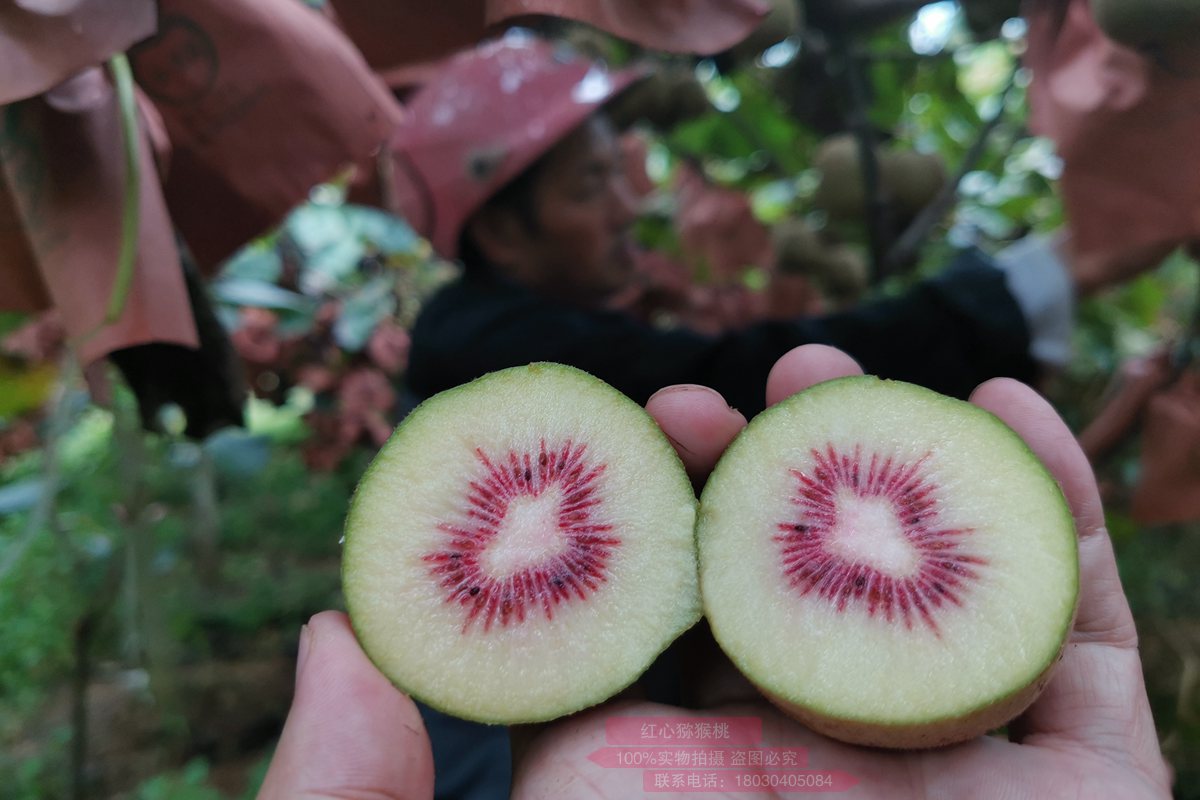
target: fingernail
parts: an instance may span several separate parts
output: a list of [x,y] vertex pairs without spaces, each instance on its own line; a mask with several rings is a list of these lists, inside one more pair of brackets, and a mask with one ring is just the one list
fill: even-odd
[[301,629],[299,639],[296,674],[297,683],[303,670],[311,649],[312,633],[309,625],[305,624]]
[[657,397],[682,392],[689,392],[700,391],[719,397],[723,403],[724,399],[718,391],[709,387],[697,384],[679,384],[669,386],[659,390],[652,395],[650,401]]

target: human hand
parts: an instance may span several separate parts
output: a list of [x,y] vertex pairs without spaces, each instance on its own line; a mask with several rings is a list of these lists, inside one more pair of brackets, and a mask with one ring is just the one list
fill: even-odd
[[429,739],[416,705],[389,682],[364,655],[345,614],[329,611],[315,615],[301,631],[293,705],[258,797],[262,800],[361,800],[368,798],[399,800],[420,800],[433,797],[434,771]]
[[1092,463],[1096,463],[1122,442],[1139,423],[1147,406],[1156,393],[1171,381],[1173,371],[1171,347],[1164,347],[1148,355],[1132,358],[1122,364],[1106,389],[1100,410],[1088,425],[1080,432],[1078,439],[1082,449]]
[[[947,796],[1061,797],[1168,797],[1170,781],[1158,745],[1145,690],[1133,620],[1121,586],[1094,479],[1085,457],[1065,424],[1043,399],[1018,382],[1003,379],[987,382],[975,391],[971,401],[1002,418],[1030,445],[1062,485],[1075,518],[1079,535],[1081,596],[1078,617],[1063,658],[1046,690],[1028,711],[1010,725],[1008,738],[983,737],[955,747],[913,752],[889,752],[844,745],[820,736],[787,718],[750,691],[740,693],[726,674],[717,690],[728,702],[700,713],[641,703],[599,709],[555,723],[532,745],[516,776],[513,797],[630,798],[643,791],[639,771],[600,768],[586,757],[605,744],[605,719],[615,713],[626,715],[758,716],[763,720],[764,746],[805,748],[812,768],[848,773],[860,782],[846,797]],[[715,392],[697,387],[673,387],[652,397],[647,408],[678,447],[694,479],[706,473],[745,422]],[[828,348],[807,345],[792,352],[776,365],[767,384],[767,401],[770,405],[817,382],[861,372],[849,357]]]
[[1133,279],[1141,274],[1155,269],[1183,243],[1176,241],[1161,241],[1118,249],[1110,249],[1084,251],[1079,248],[1070,234],[1064,234],[1060,247],[1060,255],[1068,266],[1078,293],[1082,296],[1087,296]]
[[[944,796],[1083,797],[1168,797],[1170,780],[1156,740],[1137,648],[1137,634],[1120,583],[1093,475],[1074,437],[1048,404],[1028,388],[1003,378],[982,385],[971,400],[1001,417],[1027,441],[1063,486],[1080,534],[1080,604],[1074,631],[1050,684],[1032,707],[1009,727],[1009,738],[983,737],[961,745],[932,751],[888,752],[849,746],[820,737],[775,710],[724,664],[718,664],[708,689],[718,705],[701,712],[643,703],[609,704],[549,725],[531,744],[515,773],[514,798],[631,798],[643,793],[640,771],[601,768],[587,757],[605,743],[605,719],[611,715],[756,716],[763,720],[763,746],[805,748],[813,768],[848,773],[860,782],[846,797]],[[260,797],[431,797],[432,767],[427,741],[414,705],[384,679],[361,653],[343,616],[323,614],[311,620],[299,662],[296,700]],[[671,387],[652,397],[647,407],[674,444],[694,481],[701,482],[746,421],[715,392],[699,387]],[[777,364],[768,381],[767,400],[772,404],[817,382],[859,372],[857,365],[842,353],[817,345],[793,350]]]
[[1132,498],[1132,513],[1135,520],[1147,524],[1160,524],[1193,520],[1200,516],[1200,447],[1200,370],[1193,366],[1184,370],[1173,383],[1157,392],[1147,403],[1140,453],[1141,473]]

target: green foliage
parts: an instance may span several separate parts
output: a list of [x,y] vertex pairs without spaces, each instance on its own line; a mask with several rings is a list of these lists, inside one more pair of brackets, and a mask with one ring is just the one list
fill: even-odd
[[32,478],[23,481],[11,483],[0,487],[0,517],[32,509],[44,493],[45,482],[39,479]]
[[0,420],[16,417],[39,408],[46,402],[54,385],[58,372],[52,364],[42,364],[31,367],[10,363],[9,359],[0,356]]
[[19,312],[7,311],[0,311],[0,339],[25,324],[28,320],[28,315]]
[[[227,796],[213,788],[210,781],[210,766],[204,759],[192,759],[180,770],[156,776],[144,782],[132,794],[133,800],[228,800]],[[265,757],[249,771],[247,788],[240,796],[239,800],[255,800],[270,761]]]
[[[796,81],[808,82],[806,97],[818,110],[805,106],[802,113],[842,114],[842,129],[851,128],[848,76],[833,63],[822,73],[803,60],[803,53],[794,60],[739,69],[723,76],[704,64],[698,70],[718,111],[676,128],[657,142],[671,164],[685,159],[701,164],[712,181],[750,191],[758,217],[769,224],[789,215],[808,216],[821,226],[821,214],[813,215],[812,197],[818,181],[810,165],[823,136],[788,105],[782,93],[795,90],[784,78],[796,71]],[[922,56],[901,44],[906,37],[907,23],[883,28],[853,46],[868,79],[870,122],[889,146],[939,153],[953,175],[976,143],[986,120],[998,113],[1000,97],[1013,77],[1017,59],[1015,45],[1003,40],[975,43],[959,22],[946,50]],[[929,274],[945,265],[949,247],[971,244],[994,248],[1030,230],[1050,230],[1062,224],[1062,208],[1051,186],[1059,168],[1050,143],[1029,135],[1025,127],[1025,78],[1019,77],[1005,104],[1001,121],[985,142],[981,153],[960,185],[958,206],[931,234],[913,278]],[[862,222],[824,221],[831,232],[851,243],[865,248],[869,234]],[[659,221],[640,225],[639,238],[654,246],[673,243]],[[813,83],[826,83],[825,93],[835,98],[822,100]],[[876,288],[886,293],[903,287],[907,281]]]
[[384,276],[365,284],[359,292],[348,298],[344,303],[333,330],[335,340],[340,347],[348,352],[355,353],[360,351],[365,347],[370,336],[378,324],[395,313],[397,302],[391,281]]
[[[73,564],[63,545],[67,539],[101,568],[112,551],[112,539],[97,519],[109,519],[111,511],[103,506],[107,498],[90,493],[97,458],[104,454],[111,432],[111,416],[96,409],[83,415],[60,442],[60,459],[76,491],[85,486],[85,502],[70,505],[59,518],[62,537],[43,531],[11,573],[0,578],[0,669],[0,706],[27,712],[67,671],[71,662],[71,630],[85,608],[87,585],[75,579]],[[33,452],[0,468],[0,485],[9,491],[37,479],[41,465],[41,452]],[[0,554],[25,535],[29,508],[0,517]]]
[[193,760],[177,773],[157,776],[141,785],[134,794],[135,800],[224,800],[223,795],[208,785],[208,766],[203,760]]
[[233,306],[248,306],[282,312],[312,315],[316,309],[316,302],[297,292],[287,290],[265,281],[250,277],[228,276],[211,283],[210,290],[217,301]]
[[807,167],[806,155],[816,140],[813,133],[798,123],[785,109],[779,99],[758,74],[743,70],[729,77],[713,75],[709,82],[709,91],[716,98],[720,112],[706,115],[673,131],[668,140],[672,149],[682,155],[696,156],[712,164],[719,161],[730,162],[722,165],[728,174],[743,174],[749,182],[755,182],[750,173],[768,171],[785,175],[795,175]]
[[[42,698],[45,691],[67,673],[72,658],[70,632],[85,606],[85,599],[76,591],[69,560],[63,558],[55,541],[47,535],[39,538],[26,553],[23,567],[0,583],[0,640],[5,644],[0,650],[0,696],[11,711],[27,711]],[[0,544],[15,541],[23,532],[24,515],[15,515],[0,521]]]
[[297,444],[304,441],[308,435],[308,430],[303,421],[303,415],[312,410],[313,398],[311,391],[298,387],[291,390],[283,404],[278,405],[252,397],[248,398],[245,411],[246,430],[253,434],[264,436],[277,444]]
[[362,349],[376,323],[398,314],[402,324],[411,324],[422,299],[448,276],[447,266],[433,260],[430,248],[404,221],[376,209],[344,203],[344,191],[334,184],[314,188],[312,200],[293,211],[279,229],[246,246],[225,263],[220,277],[209,286],[223,318],[231,329],[237,326],[236,310],[247,307],[268,309],[280,315],[280,334],[293,337],[311,333],[316,323],[316,312],[324,300],[337,300],[343,303],[334,325],[337,344],[352,353]]
[[[239,656],[258,651],[269,655],[293,652],[298,627],[314,612],[341,606],[338,561],[342,518],[355,480],[365,466],[366,453],[352,458],[338,473],[314,475],[307,470],[294,443],[274,440],[260,433],[222,434],[201,445],[137,433],[143,452],[134,478],[147,502],[138,518],[148,546],[137,581],[156,614],[128,618],[122,598],[111,610],[92,652],[96,662],[128,662],[126,644],[133,632],[155,652],[154,638],[173,643],[163,651],[191,660]],[[120,467],[131,455],[123,451],[111,413],[92,408],[58,442],[63,484],[58,500],[57,531],[41,531],[10,574],[0,582],[0,750],[25,754],[14,760],[0,757],[0,781],[5,797],[30,798],[65,795],[69,739],[65,718],[47,732],[39,721],[62,693],[74,664],[74,632],[114,568],[125,568],[136,540],[127,517],[131,495],[128,475]],[[196,575],[197,532],[204,522],[194,491],[211,463],[219,513],[218,574],[207,582]],[[221,797],[207,782],[205,764],[195,761],[181,772],[150,781],[139,788],[136,797]],[[40,473],[42,453],[34,452],[0,469],[0,487],[11,487]],[[24,534],[28,511],[0,516],[0,552]],[[128,397],[118,405],[129,414]],[[169,672],[178,662],[159,665]]]

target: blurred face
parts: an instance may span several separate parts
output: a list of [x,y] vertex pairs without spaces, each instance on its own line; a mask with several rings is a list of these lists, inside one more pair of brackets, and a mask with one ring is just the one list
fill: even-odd
[[632,226],[636,218],[636,199],[624,173],[618,138],[609,120],[598,114],[548,152],[538,170],[532,190],[532,219],[522,219],[515,209],[504,208],[491,212],[501,216],[483,225],[490,229],[482,233],[475,227],[476,238],[487,257],[511,277],[536,290],[579,305],[598,306],[627,285],[633,270]]

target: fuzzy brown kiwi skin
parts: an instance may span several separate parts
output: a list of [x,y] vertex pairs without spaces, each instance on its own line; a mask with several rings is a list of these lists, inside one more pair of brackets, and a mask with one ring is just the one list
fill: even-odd
[[[816,709],[796,703],[767,690],[734,655],[726,651],[726,655],[763,696],[787,715],[820,734],[845,743],[869,747],[907,750],[943,747],[971,740],[1008,723],[1028,709],[1048,684],[1070,641],[1078,611],[1079,595],[1079,565],[1076,557],[1073,577],[1075,592],[1072,613],[1059,636],[1060,646],[1029,684],[1001,697],[989,701],[964,714],[920,723],[892,724],[825,714]],[[1058,489],[1062,512],[1072,528],[1076,527],[1069,505],[1057,481],[1026,442],[1002,420],[985,409],[975,406],[975,412],[989,417],[1016,437],[1034,468],[1041,470]],[[879,380],[871,376],[849,376],[821,383],[805,391],[837,384]],[[696,529],[699,535],[705,513],[703,494]],[[700,559],[701,590],[703,598],[704,561]],[[720,470],[719,463],[709,483]],[[762,416],[771,414],[773,409],[768,409]]]
[[[378,672],[402,693],[443,714],[490,725],[516,725],[544,723],[586,710],[629,690],[673,642],[696,625],[704,615],[698,597],[696,611],[688,623],[669,639],[663,642],[659,651],[637,670],[628,683],[605,695],[594,694],[583,699],[569,710],[531,717],[491,717],[473,714],[464,717],[461,709],[446,705],[419,692],[415,692],[387,672],[367,647],[363,646],[364,638],[355,623],[356,615],[348,594],[342,591],[351,628],[365,655]],[[446,390],[423,401],[402,420],[381,448],[380,453],[405,433],[407,424],[421,414],[431,413],[444,399],[466,391],[476,383],[486,381],[500,372],[525,371],[533,373],[548,369],[573,372],[601,381],[589,373],[570,366],[549,362],[536,362],[520,367],[515,367],[484,375],[474,381]],[[343,553],[340,574],[343,587],[352,579],[353,572],[345,555],[353,540],[351,520],[355,517],[360,488],[365,485],[382,460],[375,457],[368,465],[358,483],[350,500],[343,528]],[[683,463],[672,445],[666,442],[675,459],[678,469],[674,471],[683,487],[691,494],[692,488]],[[657,424],[645,410],[626,396],[623,401],[638,408],[657,430]],[[696,538],[693,525],[693,544]],[[614,388],[614,395],[621,394]]]

